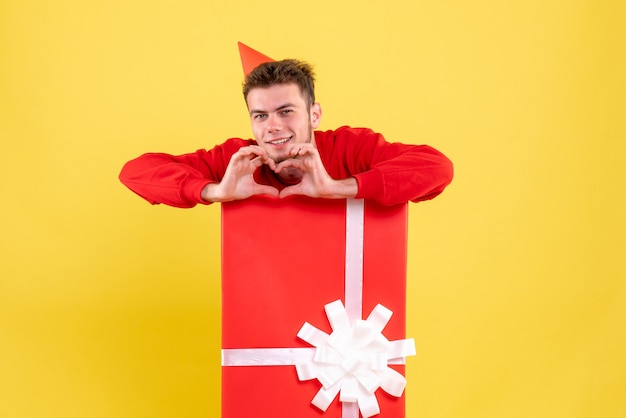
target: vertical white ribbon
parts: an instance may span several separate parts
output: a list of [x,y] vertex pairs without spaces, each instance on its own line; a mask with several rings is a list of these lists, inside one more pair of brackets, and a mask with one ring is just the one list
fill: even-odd
[[348,317],[351,323],[362,318],[363,265],[364,209],[364,200],[360,199],[347,199],[346,216],[346,248],[345,271],[345,306]]
[[[363,274],[364,207],[364,199],[347,199],[346,212],[346,247],[345,270],[345,307],[350,323],[362,319]],[[357,402],[342,402],[342,418],[359,418],[359,410]]]
[[359,418],[359,410],[358,403],[356,402],[342,402],[342,418]]

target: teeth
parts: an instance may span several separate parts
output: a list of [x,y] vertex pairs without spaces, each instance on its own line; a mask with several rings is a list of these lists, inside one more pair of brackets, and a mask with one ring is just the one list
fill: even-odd
[[283,144],[287,142],[291,139],[291,137],[287,137],[289,138],[286,138],[278,140],[270,141],[270,143],[274,145],[278,145]]

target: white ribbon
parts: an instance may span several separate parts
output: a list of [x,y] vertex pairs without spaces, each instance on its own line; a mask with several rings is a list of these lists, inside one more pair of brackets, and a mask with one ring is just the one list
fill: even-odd
[[344,418],[353,417],[358,418],[358,410],[366,418],[381,413],[375,394],[379,387],[394,397],[401,397],[406,384],[406,378],[388,366],[390,359],[411,355],[415,355],[415,347],[413,339],[399,340],[391,342],[382,335],[382,331],[391,317],[392,312],[379,303],[366,320],[350,321],[346,310],[341,301],[337,300],[324,306],[333,331],[330,335],[316,328],[309,323],[305,323],[297,335],[303,340],[316,347],[314,357],[301,363],[296,363],[297,377],[302,380],[316,379],[321,383],[322,387],[311,402],[322,411],[326,411],[337,395],[342,403],[357,403],[358,409],[351,407],[348,417],[344,408]]
[[222,349],[222,366],[295,365],[299,380],[317,379],[323,385],[311,402],[324,412],[338,395],[342,405],[342,418],[358,418],[360,412],[366,418],[381,413],[375,392],[379,387],[393,396],[402,396],[407,378],[387,366],[391,364],[404,364],[404,357],[415,354],[414,339],[389,341],[381,334],[393,312],[379,304],[375,307],[366,320],[362,320],[362,297],[364,200],[348,199],[346,218],[345,308],[340,300],[326,304],[325,310],[333,331],[330,335],[305,322],[297,335],[315,348],[274,348]]
[[350,322],[361,319],[362,315],[363,262],[364,213],[364,200],[348,199],[346,210],[346,247],[345,270],[345,306]]
[[294,365],[298,363],[312,360],[315,354],[315,348],[250,348],[246,349],[222,349],[222,365],[229,366],[257,366]]

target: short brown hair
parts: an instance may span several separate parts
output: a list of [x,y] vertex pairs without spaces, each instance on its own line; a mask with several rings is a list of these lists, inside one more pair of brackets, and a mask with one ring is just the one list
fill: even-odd
[[299,86],[301,94],[309,107],[315,102],[314,83],[315,79],[313,69],[311,65],[305,62],[293,59],[287,59],[279,61],[275,61],[264,63],[258,66],[247,75],[243,85],[243,91],[244,99],[246,99],[249,92],[254,88],[262,88],[269,87],[276,84],[286,84],[293,83]]

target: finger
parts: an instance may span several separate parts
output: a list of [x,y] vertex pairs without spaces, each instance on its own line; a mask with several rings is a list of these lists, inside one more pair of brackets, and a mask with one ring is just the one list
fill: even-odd
[[262,159],[263,164],[265,164],[269,166],[271,170],[275,170],[276,166],[276,162],[271,158],[267,156],[263,156]]
[[279,196],[279,190],[275,188],[270,186],[258,185],[259,186],[254,188],[253,193],[255,195],[267,195],[277,197]]
[[277,173],[281,172],[284,168],[290,167],[294,167],[300,169],[304,168],[304,164],[302,160],[295,159],[291,158],[292,159],[287,159],[283,161],[277,165],[276,166],[274,170]]
[[305,155],[308,151],[310,148],[309,144],[295,144],[290,148],[289,153],[290,156],[297,157],[301,155]]
[[265,151],[259,146],[254,145],[250,145],[250,146],[243,147],[238,150],[234,155],[239,156],[237,157],[243,158],[253,156],[265,156],[267,155]]
[[264,160],[262,156],[257,156],[249,160],[251,164],[257,167],[258,167],[264,164]]
[[281,190],[279,196],[281,198],[283,198],[294,195],[301,195],[303,194],[301,188],[298,184],[293,186],[289,186]]
[[250,151],[259,154],[266,154],[265,150],[260,146],[258,145],[250,145],[240,148],[243,149],[248,150]]

